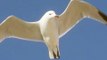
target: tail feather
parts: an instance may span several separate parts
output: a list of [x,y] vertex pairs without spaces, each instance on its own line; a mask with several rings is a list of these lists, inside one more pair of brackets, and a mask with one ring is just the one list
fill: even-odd
[[49,55],[50,59],[59,59],[60,58],[60,54],[59,50],[56,51],[52,50],[54,51],[49,51]]

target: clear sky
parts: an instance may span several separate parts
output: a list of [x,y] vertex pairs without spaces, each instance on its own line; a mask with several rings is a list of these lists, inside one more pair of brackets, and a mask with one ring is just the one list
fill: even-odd
[[[65,36],[60,39],[60,45],[61,59],[59,60],[107,60],[107,26],[95,21],[91,19],[84,19],[84,20],[80,22],[77,26],[70,31]],[[56,11],[57,14],[59,14],[63,12],[67,5],[70,0],[0,0],[0,22],[2,22],[6,17],[10,15],[14,15],[20,18],[25,20],[26,21],[30,21],[30,22],[34,21],[38,21],[43,15],[46,11],[51,10],[52,10]],[[0,44],[0,60],[49,60],[48,54],[48,50],[46,46],[42,43],[36,42],[23,41],[23,40],[12,38],[8,38],[10,39],[6,39],[3,43]],[[90,3],[98,8],[106,14],[107,14],[107,0],[84,0]]]

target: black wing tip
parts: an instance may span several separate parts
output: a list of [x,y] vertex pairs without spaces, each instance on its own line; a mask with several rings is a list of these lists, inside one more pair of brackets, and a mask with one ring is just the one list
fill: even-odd
[[107,22],[107,14],[106,16],[103,12],[99,11],[98,10],[99,15]]
[[58,51],[57,50],[57,55],[53,52],[54,59],[60,59],[60,56]]

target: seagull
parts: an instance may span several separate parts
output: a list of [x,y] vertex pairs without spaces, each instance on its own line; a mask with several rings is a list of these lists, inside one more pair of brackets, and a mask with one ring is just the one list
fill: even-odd
[[67,7],[62,14],[58,15],[54,12],[56,11],[51,10],[47,11],[41,18],[39,21],[33,22],[28,22],[13,15],[10,16],[5,19],[0,25],[0,42],[4,41],[7,38],[17,38],[21,40],[33,41],[35,42],[39,41],[37,42],[42,42],[47,46],[49,53],[50,60],[51,59],[58,59],[60,58],[59,45],[59,39],[63,36],[69,31],[78,23],[83,19],[86,18],[90,18],[94,20],[98,21],[104,24],[107,24],[107,15],[106,15],[98,9],[90,4],[82,0],[70,0],[70,1]]

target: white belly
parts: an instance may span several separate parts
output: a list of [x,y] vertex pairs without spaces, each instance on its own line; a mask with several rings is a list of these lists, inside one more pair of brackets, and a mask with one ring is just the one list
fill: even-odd
[[47,22],[43,22],[40,24],[40,28],[42,35],[46,37],[51,37],[59,35],[58,34],[58,28],[57,24],[55,20],[48,20]]

